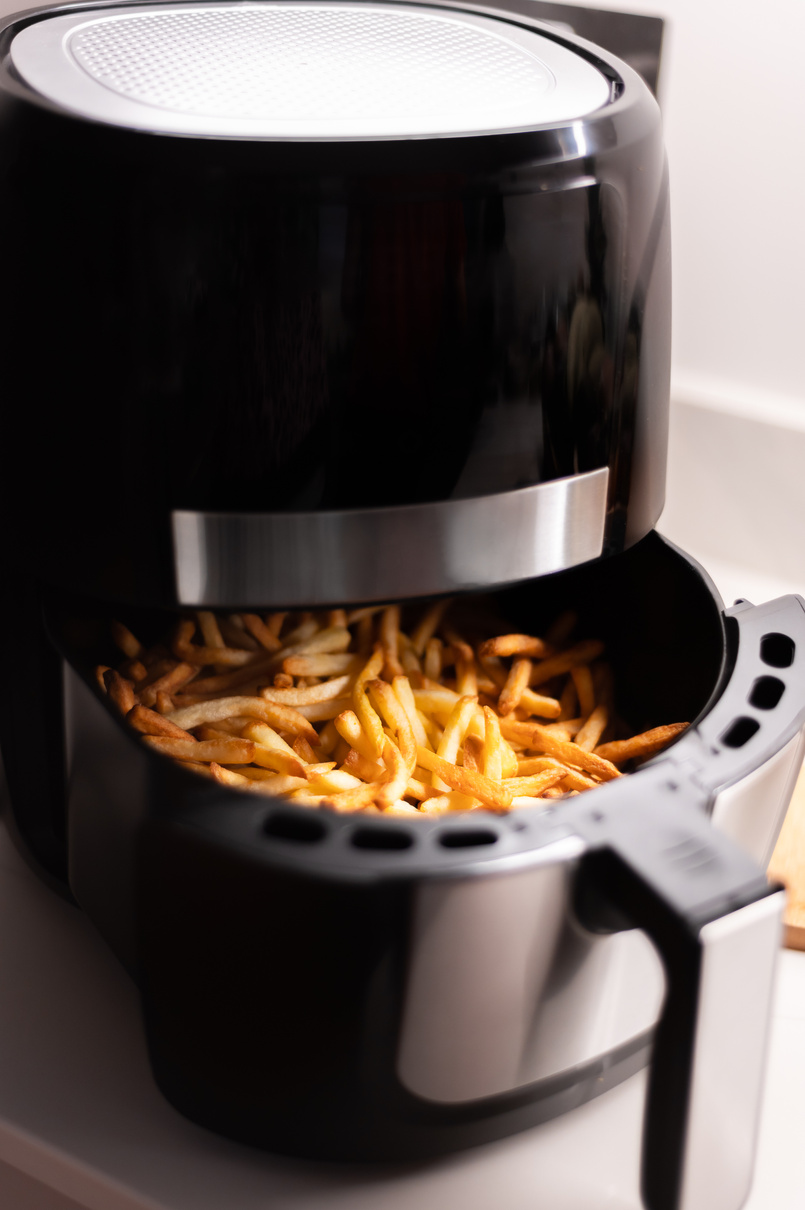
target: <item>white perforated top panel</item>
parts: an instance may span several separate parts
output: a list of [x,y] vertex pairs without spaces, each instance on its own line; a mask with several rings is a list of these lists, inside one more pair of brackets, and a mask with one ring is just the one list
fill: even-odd
[[112,124],[160,132],[228,137],[297,139],[418,138],[520,130],[573,121],[608,103],[610,83],[589,61],[532,30],[470,13],[400,4],[278,3],[210,3],[103,9],[44,19],[22,30],[12,41],[11,56],[16,69],[31,87],[65,109]]

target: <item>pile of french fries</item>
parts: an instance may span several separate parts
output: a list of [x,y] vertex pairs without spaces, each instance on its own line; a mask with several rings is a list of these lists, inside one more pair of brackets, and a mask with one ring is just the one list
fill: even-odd
[[126,660],[117,670],[102,664],[95,670],[99,686],[151,748],[224,785],[313,807],[407,816],[481,809],[502,812],[582,792],[621,775],[622,766],[660,751],[689,724],[675,723],[623,738],[623,724],[615,717],[612,678],[600,640],[573,641],[574,614],[562,615],[544,637],[508,632],[475,643],[451,622],[451,601],[442,600],[423,609],[408,633],[402,630],[400,605],[312,613],[237,613],[222,617],[205,610],[180,620],[169,643],[146,649],[123,623],[113,623],[112,636]]

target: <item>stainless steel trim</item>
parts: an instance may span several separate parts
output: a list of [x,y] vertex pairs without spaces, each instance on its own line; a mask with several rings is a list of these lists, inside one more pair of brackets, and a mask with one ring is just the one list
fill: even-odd
[[603,546],[609,468],[601,469],[497,495],[386,508],[347,511],[257,514],[173,511],[172,520],[177,600],[187,606],[304,606],[403,599],[491,587],[551,573],[599,557]]
[[785,894],[781,892],[764,898],[703,927],[699,935],[703,946],[701,981],[688,1118],[680,1210],[740,1210],[749,1192],[753,1168],[777,953],[779,948]]

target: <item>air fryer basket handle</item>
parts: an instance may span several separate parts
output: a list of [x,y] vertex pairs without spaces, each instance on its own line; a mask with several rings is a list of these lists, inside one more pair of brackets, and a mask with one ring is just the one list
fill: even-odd
[[636,777],[623,802],[615,799],[609,811],[598,794],[599,809],[580,813],[578,829],[593,846],[581,865],[578,907],[583,923],[592,928],[639,927],[649,935],[661,956],[667,976],[667,993],[656,1034],[646,1102],[640,1188],[646,1210],[739,1210],[748,1194],[751,1182],[784,893],[771,885],[748,857],[707,822],[697,787],[658,767],[651,771],[650,785]]

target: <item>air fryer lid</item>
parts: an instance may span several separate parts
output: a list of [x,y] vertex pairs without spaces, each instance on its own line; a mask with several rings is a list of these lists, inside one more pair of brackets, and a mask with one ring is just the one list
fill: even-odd
[[534,30],[465,12],[414,6],[298,3],[287,4],[175,4],[105,9],[50,18],[27,27],[12,40],[11,57],[22,78],[54,103],[93,119],[138,129],[195,135],[283,139],[379,139],[445,136],[524,130],[540,124],[573,121],[606,104],[611,83],[594,65]]

